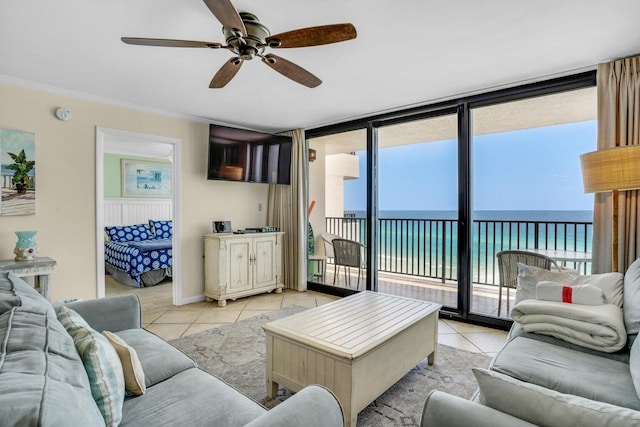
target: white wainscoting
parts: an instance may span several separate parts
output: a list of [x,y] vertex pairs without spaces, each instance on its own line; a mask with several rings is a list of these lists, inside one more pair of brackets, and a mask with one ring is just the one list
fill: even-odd
[[104,226],[131,225],[131,224],[148,223],[149,219],[157,220],[167,220],[172,219],[172,203],[171,199],[149,199],[117,198],[104,198]]

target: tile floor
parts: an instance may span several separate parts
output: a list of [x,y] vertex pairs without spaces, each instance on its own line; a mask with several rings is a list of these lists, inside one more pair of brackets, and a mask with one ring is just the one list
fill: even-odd
[[[112,277],[106,275],[106,295],[115,295],[135,292],[140,298],[143,310],[143,327],[166,340],[173,339],[234,322],[292,305],[297,305],[311,308],[330,302],[339,297],[311,291],[301,292],[287,290],[280,294],[271,293],[243,298],[233,301],[229,299],[225,308],[218,307],[216,303],[202,302],[179,306],[172,305],[172,283],[168,282],[147,288],[133,288],[119,284]],[[506,338],[506,332],[489,328],[448,320],[440,319],[439,324],[439,343],[473,352],[484,353],[492,357],[499,350]]]

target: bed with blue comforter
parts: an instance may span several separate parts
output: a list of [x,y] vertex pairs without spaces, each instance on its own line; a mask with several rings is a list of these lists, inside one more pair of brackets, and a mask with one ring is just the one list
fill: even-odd
[[152,286],[158,283],[171,274],[172,260],[172,224],[171,220],[156,221],[151,219],[148,224],[138,224],[122,226],[113,226],[105,227],[105,270],[119,282],[128,286],[139,287]]

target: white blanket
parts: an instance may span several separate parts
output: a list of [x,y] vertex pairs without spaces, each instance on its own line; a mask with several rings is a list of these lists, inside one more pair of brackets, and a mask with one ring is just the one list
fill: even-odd
[[623,312],[618,306],[611,304],[592,306],[540,300],[528,299],[516,304],[512,311],[512,318],[523,325],[526,332],[548,335],[580,346],[605,352],[614,352],[621,349],[625,345],[627,337],[623,317]]

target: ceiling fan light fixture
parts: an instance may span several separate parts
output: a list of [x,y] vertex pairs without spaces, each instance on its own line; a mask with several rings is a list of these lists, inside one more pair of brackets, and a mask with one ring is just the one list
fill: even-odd
[[252,46],[250,46],[246,45],[241,47],[240,51],[238,53],[239,58],[243,60],[250,60],[254,58],[258,52],[258,51],[259,50]]

